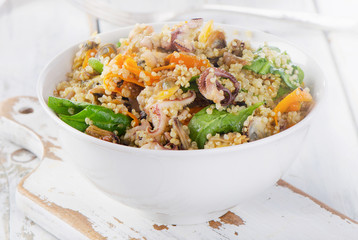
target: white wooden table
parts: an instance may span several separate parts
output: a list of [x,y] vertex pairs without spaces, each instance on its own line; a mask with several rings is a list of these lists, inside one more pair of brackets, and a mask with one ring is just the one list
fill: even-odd
[[[358,35],[357,33],[327,33],[298,26],[292,24],[230,14],[197,13],[205,19],[213,19],[217,22],[235,24],[260,29],[290,40],[313,55],[325,71],[327,78],[327,98],[319,116],[313,124],[307,141],[297,161],[283,179],[335,209],[353,219],[358,221],[358,107],[358,82],[355,78]],[[88,37],[96,28],[92,19],[66,1],[44,0],[25,1],[17,0],[8,0],[4,2],[0,1],[0,101],[13,96],[25,95],[36,96],[36,81],[40,71],[49,60],[65,48]],[[22,213],[17,211],[14,201],[14,193],[15,187],[22,177],[37,165],[38,161],[33,160],[30,154],[24,153],[6,140],[0,140],[0,239],[54,239],[30,220],[23,217]],[[270,1],[258,0],[243,0],[238,3],[245,6],[315,12],[334,15],[355,15],[358,9],[358,2],[350,0],[308,0],[296,1],[274,0]],[[111,24],[99,20],[100,31],[107,31],[116,27]],[[6,162],[3,157],[14,151],[11,162]],[[237,4],[236,1],[218,1],[211,1]],[[177,20],[186,20],[192,16],[184,16]]]

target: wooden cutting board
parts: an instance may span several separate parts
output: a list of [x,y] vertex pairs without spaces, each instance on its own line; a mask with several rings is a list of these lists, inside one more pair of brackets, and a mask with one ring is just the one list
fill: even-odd
[[[253,199],[232,209],[223,216],[202,224],[182,226],[174,225],[161,225],[145,218],[136,211],[117,202],[104,195],[95,188],[69,164],[71,156],[62,150],[57,140],[57,128],[42,110],[36,98],[30,97],[16,97],[3,102],[0,107],[0,132],[1,136],[19,145],[18,150],[11,152],[5,148],[1,148],[1,164],[6,171],[11,171],[9,165],[12,160],[19,166],[37,158],[20,148],[26,148],[42,159],[39,166],[32,165],[33,171],[23,178],[18,184],[16,194],[16,205],[29,218],[59,239],[199,239],[335,239],[358,239],[358,223],[308,195],[283,180],[278,181],[276,185]],[[19,170],[16,175],[21,176],[30,169],[24,167],[23,171]],[[6,174],[0,176],[0,183],[5,182]]]

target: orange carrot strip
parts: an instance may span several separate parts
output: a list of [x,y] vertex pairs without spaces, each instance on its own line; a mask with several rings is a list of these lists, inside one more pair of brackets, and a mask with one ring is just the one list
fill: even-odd
[[133,58],[129,58],[129,57],[124,61],[123,65],[127,70],[138,76],[139,76],[142,71],[146,76],[147,76],[151,79],[147,81],[146,82],[147,85],[151,85],[155,82],[159,81],[160,77],[161,76],[154,76],[149,72],[145,71],[137,65]]
[[117,66],[122,67],[123,64],[125,59],[125,56],[121,55],[123,54],[118,54],[116,57],[111,60],[111,62],[115,63]]
[[[142,82],[139,82],[137,78],[136,78],[131,75],[129,75],[125,77],[122,76],[124,75],[120,75],[111,73],[105,76],[103,80],[104,85],[107,90],[111,90],[107,87],[109,87],[109,82],[107,82],[113,79],[111,78],[117,77],[127,82],[129,82],[133,83],[142,87],[146,87],[145,86]],[[118,89],[117,87],[112,91],[119,92],[121,91],[119,87]]]
[[175,68],[175,65],[173,64],[169,65],[165,65],[167,66],[158,67],[151,70],[154,72],[156,72],[164,70],[171,70]]
[[87,50],[82,66],[82,68],[84,68],[88,66],[88,60],[92,57],[97,53],[97,49],[91,49]]
[[166,59],[168,60],[170,64],[182,64],[186,66],[187,68],[191,68],[196,67],[200,69],[201,67],[205,67],[207,68],[211,66],[210,62],[206,59],[201,59],[196,56],[184,54],[182,53],[175,52],[169,55],[168,55]]
[[[297,105],[295,104],[308,101],[312,101],[312,97],[309,92],[306,91],[301,88],[297,88],[280,101],[274,109],[273,111],[275,112],[275,122],[277,126],[278,124],[277,116],[279,112],[282,113],[288,112],[290,107],[292,104]],[[297,109],[297,107],[293,107],[291,108]]]
[[135,123],[133,127],[138,126],[140,122],[138,118],[132,113],[130,112],[126,112],[126,116],[127,115],[132,118]]
[[124,62],[123,66],[129,71],[133,73],[138,76],[139,76],[140,72],[142,71],[134,60],[135,59],[129,58],[127,58]]

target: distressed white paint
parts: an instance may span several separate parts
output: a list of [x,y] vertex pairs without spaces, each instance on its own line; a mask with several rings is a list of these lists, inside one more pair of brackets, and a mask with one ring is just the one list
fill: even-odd
[[[241,239],[327,239],[348,239],[358,235],[358,225],[331,213],[322,208],[307,197],[294,193],[289,189],[279,186],[274,187],[247,203],[232,210],[245,221],[245,225],[238,226],[225,224],[218,229],[211,229],[207,223],[198,225],[180,226],[168,226],[168,230],[157,231],[153,227],[153,222],[142,217],[133,210],[118,203],[100,193],[95,189],[73,169],[64,162],[45,159],[37,171],[25,181],[24,187],[48,202],[53,202],[60,206],[78,211],[87,217],[93,224],[94,229],[109,239],[127,239],[131,237],[135,238],[160,239],[230,239],[234,238]],[[64,228],[53,228],[59,224],[55,218],[39,208],[28,209],[28,206],[34,206],[20,195],[19,202],[23,204],[30,217],[46,220],[42,222],[44,227],[51,227],[54,234],[63,234],[65,229],[72,232],[68,226]],[[117,222],[114,217],[118,218],[123,224]]]

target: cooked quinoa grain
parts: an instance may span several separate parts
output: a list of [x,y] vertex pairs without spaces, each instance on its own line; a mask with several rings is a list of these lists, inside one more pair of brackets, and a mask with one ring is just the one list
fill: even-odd
[[[67,80],[59,83],[54,90],[54,96],[61,99],[66,99],[72,102],[67,112],[56,112],[67,116],[67,123],[71,125],[71,121],[76,115],[96,111],[83,118],[82,122],[72,126],[82,131],[91,126],[103,129],[105,133],[111,132],[116,140],[112,142],[134,147],[169,150],[185,150],[217,148],[243,144],[276,134],[298,123],[307,115],[313,103],[309,88],[303,88],[303,71],[286,52],[265,43],[259,48],[252,47],[250,42],[237,39],[229,39],[221,28],[203,27],[203,19],[195,19],[173,26],[164,26],[161,32],[156,33],[150,25],[137,24],[127,38],[120,38],[120,47],[113,43],[101,43],[99,37],[89,40],[79,46],[79,51],[75,54],[71,71],[67,75]],[[108,139],[96,134],[99,139]],[[92,131],[84,131],[91,135]],[[253,33],[247,32],[248,37]]]

